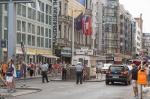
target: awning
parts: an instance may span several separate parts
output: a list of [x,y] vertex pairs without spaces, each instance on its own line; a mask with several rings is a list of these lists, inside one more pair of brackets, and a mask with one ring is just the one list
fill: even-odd
[[54,58],[58,59],[59,57],[52,55],[42,55],[43,57],[50,58]]

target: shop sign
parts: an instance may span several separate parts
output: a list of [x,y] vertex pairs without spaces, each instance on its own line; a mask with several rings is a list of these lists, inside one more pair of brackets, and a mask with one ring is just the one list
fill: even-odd
[[49,51],[45,51],[45,54],[48,55],[52,54],[53,53]]
[[77,51],[76,49],[76,54],[81,54],[85,55],[83,54],[88,55],[93,55],[93,50],[84,50],[80,49],[82,50],[79,49]]
[[71,55],[71,48],[69,48],[65,47],[61,49],[61,54],[66,55]]
[[114,57],[114,61],[122,61],[122,58],[120,57]]
[[106,60],[111,61],[115,60],[114,59],[113,57],[106,57]]
[[37,50],[37,54],[44,54],[44,51],[40,50]]

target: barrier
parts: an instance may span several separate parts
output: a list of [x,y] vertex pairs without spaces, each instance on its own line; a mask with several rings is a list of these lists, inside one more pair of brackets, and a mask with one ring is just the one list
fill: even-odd
[[138,73],[138,84],[147,84],[147,75],[145,70],[139,70]]

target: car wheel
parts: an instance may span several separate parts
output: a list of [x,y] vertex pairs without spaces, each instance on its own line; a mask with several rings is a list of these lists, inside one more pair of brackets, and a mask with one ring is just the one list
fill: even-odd
[[110,84],[109,83],[109,81],[105,81],[106,85]]
[[111,83],[112,84],[114,84],[113,80]]

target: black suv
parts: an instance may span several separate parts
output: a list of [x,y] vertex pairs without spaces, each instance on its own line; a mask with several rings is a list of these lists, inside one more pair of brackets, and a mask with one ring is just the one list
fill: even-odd
[[106,70],[106,82],[105,80],[107,86],[108,85],[110,81],[113,85],[114,83],[115,82],[123,82],[127,85],[130,84],[129,75],[130,77],[130,72],[129,68],[125,65],[111,65],[108,70],[107,72]]

